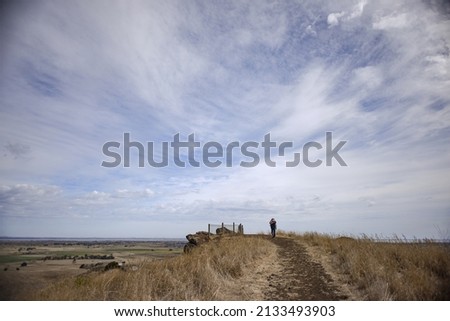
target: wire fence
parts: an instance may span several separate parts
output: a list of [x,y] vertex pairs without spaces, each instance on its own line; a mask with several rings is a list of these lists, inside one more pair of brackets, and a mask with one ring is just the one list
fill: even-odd
[[242,224],[237,224],[233,222],[232,224],[227,224],[223,223],[219,224],[208,224],[208,233],[213,234],[219,235],[228,234],[244,234],[244,228]]

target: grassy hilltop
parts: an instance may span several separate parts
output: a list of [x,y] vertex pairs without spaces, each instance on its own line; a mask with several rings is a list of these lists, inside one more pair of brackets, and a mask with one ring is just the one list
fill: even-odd
[[398,238],[388,243],[366,237],[356,239],[347,237],[335,237],[313,233],[306,233],[301,236],[291,232],[291,236],[309,245],[311,254],[319,256],[322,263],[344,283],[349,285],[357,297],[370,300],[450,300],[450,245],[435,243],[428,241],[405,242]]
[[230,299],[228,290],[233,287],[233,282],[242,276],[245,267],[258,260],[263,256],[275,251],[275,246],[270,242],[261,238],[229,237],[223,237],[201,246],[188,254],[166,259],[151,261],[143,260],[132,269],[120,270],[113,270],[101,273],[92,273],[84,274],[54,285],[39,294],[38,298],[42,300],[221,300]]
[[[450,245],[424,241],[410,243],[399,240],[387,243],[365,237],[361,238],[338,237],[313,233],[298,234],[294,233],[280,233],[274,241],[266,235],[216,237],[212,240],[195,248],[188,254],[182,254],[178,251],[169,251],[160,257],[136,256],[136,251],[141,249],[132,248],[133,253],[127,251],[128,259],[124,269],[80,271],[74,264],[66,263],[73,271],[58,270],[59,276],[57,281],[48,282],[43,290],[35,288],[25,299],[49,300],[325,300],[450,300]],[[16,273],[23,273],[26,280],[27,266]],[[4,276],[17,271],[1,272]],[[60,278],[65,272],[67,277]],[[121,255],[115,250],[115,255]]]

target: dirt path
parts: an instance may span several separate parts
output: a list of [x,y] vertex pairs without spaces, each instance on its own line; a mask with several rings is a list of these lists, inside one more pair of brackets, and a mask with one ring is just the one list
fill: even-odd
[[277,251],[279,263],[279,268],[266,277],[267,281],[267,288],[264,299],[276,301],[303,300],[345,300],[349,298],[334,284],[332,279],[325,271],[321,264],[314,262],[304,246],[289,238],[277,237],[271,240],[278,247]]

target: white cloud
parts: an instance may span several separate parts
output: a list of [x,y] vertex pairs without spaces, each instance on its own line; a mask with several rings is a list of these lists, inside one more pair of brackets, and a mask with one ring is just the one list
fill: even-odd
[[412,17],[408,17],[407,13],[403,13],[397,14],[398,13],[394,13],[387,16],[383,16],[378,18],[373,24],[373,28],[376,29],[382,29],[380,30],[389,29],[394,29],[403,28],[408,26],[408,21],[413,20],[415,19]]
[[366,0],[362,0],[355,4],[354,6],[351,13],[349,14],[348,19],[351,19],[359,17],[363,14],[364,8],[366,6],[367,2]]
[[356,87],[366,89],[366,95],[370,91],[376,90],[383,82],[383,76],[382,72],[378,67],[372,66],[365,66],[360,68],[353,70],[354,77],[352,80],[352,85]]
[[359,17],[363,14],[364,8],[366,6],[367,2],[366,0],[363,0],[358,2],[351,8],[347,11],[345,11],[330,13],[327,18],[327,22],[329,26],[330,27],[338,26],[341,21],[346,22]]
[[337,13],[330,13],[327,18],[327,21],[330,27],[337,26],[339,23],[339,19],[345,15],[345,12],[341,12]]
[[306,33],[310,35],[315,36],[317,35],[317,32],[315,31],[313,26],[312,25],[308,25],[306,29],[305,30]]

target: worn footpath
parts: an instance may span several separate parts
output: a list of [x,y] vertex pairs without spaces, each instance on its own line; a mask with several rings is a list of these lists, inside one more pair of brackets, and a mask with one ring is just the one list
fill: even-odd
[[334,284],[332,279],[325,271],[321,264],[313,261],[311,257],[307,252],[305,247],[292,239],[283,237],[276,237],[271,240],[278,248],[279,269],[271,274],[267,277],[268,285],[268,289],[265,295],[265,300],[283,301],[294,300],[345,300],[349,298]]

